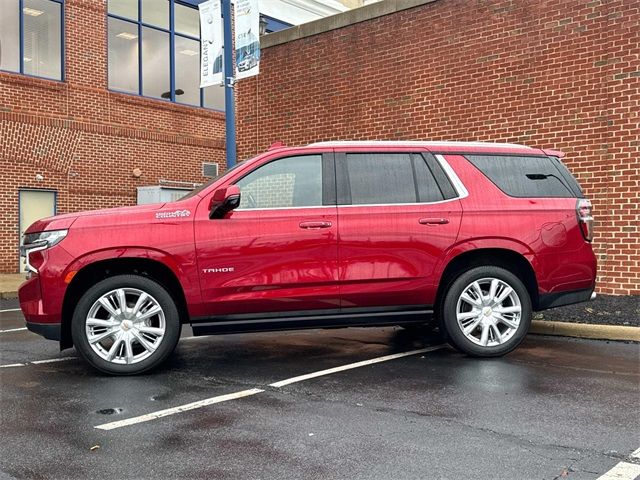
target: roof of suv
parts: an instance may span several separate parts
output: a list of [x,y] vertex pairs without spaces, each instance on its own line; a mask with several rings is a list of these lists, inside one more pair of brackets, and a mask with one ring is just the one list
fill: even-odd
[[509,143],[475,142],[439,141],[329,141],[313,143],[308,145],[310,147],[349,147],[353,148],[390,147],[411,147],[424,148],[431,151],[454,152],[487,152],[492,151],[504,153],[521,153],[530,155],[541,154],[545,154],[542,150],[522,145]]

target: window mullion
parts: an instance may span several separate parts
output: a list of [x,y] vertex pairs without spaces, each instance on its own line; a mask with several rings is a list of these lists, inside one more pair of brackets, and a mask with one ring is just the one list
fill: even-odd
[[19,11],[19,68],[19,72],[24,75],[24,40],[23,36],[24,32],[23,7],[23,0],[19,0],[19,5],[18,3]]
[[137,25],[138,35],[138,78],[139,76],[138,85],[138,94],[143,96],[143,79],[142,56],[142,27],[139,21]]
[[170,99],[172,102],[176,102],[175,79],[175,41],[174,8],[174,0],[170,0],[169,5],[170,10],[169,13],[169,22],[170,38],[169,53],[170,83]]

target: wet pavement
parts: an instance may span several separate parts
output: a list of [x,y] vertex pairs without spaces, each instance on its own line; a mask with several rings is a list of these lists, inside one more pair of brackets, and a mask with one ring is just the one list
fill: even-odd
[[[317,330],[192,338],[188,326],[173,358],[158,371],[139,377],[109,377],[94,371],[77,358],[48,363],[30,363],[76,356],[74,349],[58,352],[57,345],[25,330],[5,331],[25,327],[19,310],[0,312],[0,433],[0,479],[23,478],[162,479],[166,478],[361,479],[473,478],[478,479],[596,479],[623,460],[640,463],[629,457],[640,445],[640,345],[530,335],[518,350],[501,359],[471,359],[448,347],[326,375],[277,388],[269,385],[287,378],[442,343],[438,337],[420,339],[399,328]],[[111,430],[99,430],[96,426],[257,387],[264,392]],[[15,308],[15,302],[2,300],[1,309]]]

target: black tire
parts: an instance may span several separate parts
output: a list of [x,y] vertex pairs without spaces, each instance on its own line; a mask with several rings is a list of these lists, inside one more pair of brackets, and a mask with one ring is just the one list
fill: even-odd
[[[511,272],[503,268],[492,266],[480,266],[464,272],[451,283],[445,295],[441,312],[441,322],[446,333],[447,339],[455,348],[469,355],[479,357],[496,357],[504,355],[512,351],[523,341],[530,327],[532,316],[532,306],[529,294],[522,281]],[[489,278],[494,278],[504,282],[514,290],[518,297],[521,309],[519,325],[511,337],[502,344],[491,346],[484,346],[476,344],[465,335],[457,319],[457,312],[458,300],[468,286],[475,281]]]
[[[87,290],[81,298],[75,308],[72,319],[71,331],[74,345],[80,356],[96,369],[102,372],[114,375],[133,375],[142,373],[157,367],[167,359],[174,350],[180,337],[181,325],[178,311],[174,300],[164,287],[149,278],[137,275],[118,275],[101,281]],[[101,357],[92,349],[86,334],[86,328],[87,316],[95,302],[101,297],[111,291],[121,288],[130,288],[139,290],[153,297],[164,313],[165,332],[155,350],[147,357],[136,363],[126,364],[113,363]]]

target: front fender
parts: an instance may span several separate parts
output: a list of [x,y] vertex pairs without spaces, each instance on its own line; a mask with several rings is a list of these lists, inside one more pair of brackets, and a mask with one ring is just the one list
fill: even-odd
[[200,301],[200,290],[194,263],[191,268],[185,268],[185,263],[181,262],[172,255],[164,251],[147,247],[119,247],[103,249],[86,253],[76,259],[68,265],[64,272],[63,278],[67,278],[70,274],[74,275],[86,267],[97,262],[119,259],[131,259],[133,260],[141,258],[158,262],[169,268],[177,278],[184,292],[186,299],[198,302]]

